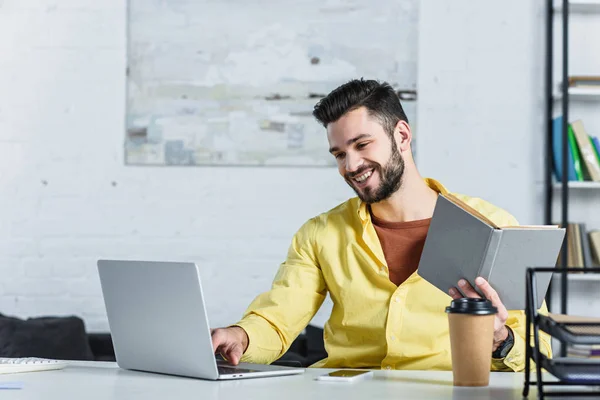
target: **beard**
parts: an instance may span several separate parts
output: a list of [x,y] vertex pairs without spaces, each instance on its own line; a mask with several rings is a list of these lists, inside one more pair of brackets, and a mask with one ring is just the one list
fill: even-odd
[[[374,162],[370,162],[364,165],[357,171],[351,174],[345,174],[345,180],[363,202],[370,204],[376,203],[387,199],[398,190],[401,186],[404,169],[404,161],[397,147],[396,142],[392,139],[391,141],[392,151],[389,159],[384,166]],[[380,183],[378,187],[373,189],[369,187],[362,189],[357,189],[354,185],[352,178],[359,176],[369,170],[377,171],[380,177]]]

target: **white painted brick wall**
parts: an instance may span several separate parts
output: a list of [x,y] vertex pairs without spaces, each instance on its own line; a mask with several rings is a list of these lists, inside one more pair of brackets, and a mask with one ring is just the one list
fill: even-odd
[[544,44],[543,3],[514,0],[500,2],[459,0],[448,2],[433,0],[422,0],[420,9],[419,46],[419,104],[418,108],[419,130],[419,161],[423,172],[437,175],[454,190],[484,198],[508,210],[523,224],[541,223],[543,219],[543,189],[544,131],[543,126],[544,104]]
[[[544,162],[545,142],[544,119],[545,113],[544,84],[544,2],[515,0],[499,1],[456,0],[444,2],[437,0],[421,0],[420,8],[418,79],[419,163],[422,173],[434,174],[454,190],[482,197],[508,210],[523,224],[544,223]],[[570,74],[598,74],[600,63],[596,42],[585,38],[599,37],[600,15],[571,15]],[[573,222],[586,222],[588,229],[600,229],[599,191],[570,190],[569,219]],[[579,315],[599,316],[600,305],[599,286],[597,282],[574,282],[569,290],[569,312]],[[571,102],[569,121],[582,118],[589,133],[600,136],[600,119],[597,103]],[[560,47],[561,30],[559,25],[561,14],[557,14],[555,22],[555,85],[560,81],[561,68]],[[560,191],[556,190],[553,215],[556,222],[560,223]],[[561,112],[557,102],[556,115]],[[553,311],[559,311],[557,303]]]
[[[0,0],[0,277],[0,312],[22,316],[74,314],[82,316],[91,331],[106,330],[107,325],[94,261],[100,257],[115,257],[198,261],[202,266],[211,323],[220,326],[235,321],[258,292],[267,289],[294,232],[306,219],[341,202],[352,194],[334,170],[310,169],[180,168],[144,168],[123,166],[125,10],[122,0]],[[419,80],[420,114],[419,159],[425,173],[438,177],[458,190],[486,197],[511,211],[523,222],[540,222],[540,196],[531,195],[518,198],[508,188],[526,191],[543,177],[537,149],[541,144],[541,90],[540,11],[515,0],[509,7],[496,1],[474,6],[474,2],[462,1],[440,13],[440,2],[422,1],[421,17],[428,28],[422,28]],[[480,146],[493,146],[486,153],[478,152]],[[327,314],[326,308],[317,320],[322,322]],[[471,10],[467,21],[463,10]],[[456,52],[443,51],[453,45]]]
[[[420,3],[418,105],[419,133],[417,138],[419,147],[419,165],[424,174],[434,174],[455,190],[483,197],[507,209],[523,224],[543,223],[545,134],[544,127],[545,106],[544,91],[545,30],[544,3],[515,0],[501,2],[458,0],[442,3],[436,0],[424,0]],[[599,36],[600,15],[571,14],[571,41],[570,70],[572,74],[596,74],[600,67],[600,54],[594,53],[595,43],[584,38]],[[598,191],[571,191],[570,215],[573,221],[587,221],[589,229],[600,229],[600,215],[597,211]],[[597,102],[571,102],[570,121],[581,118],[590,134],[600,136],[600,121]],[[555,88],[561,80],[560,13],[555,18]],[[553,214],[558,222],[560,217],[560,191],[555,191],[556,200]],[[561,112],[558,101],[555,116]]]
[[[127,167],[123,166],[125,61],[125,4],[121,0],[99,1],[62,0],[32,1],[7,0],[0,2],[0,277],[0,313],[22,316],[77,314],[83,317],[89,330],[102,331],[108,329],[95,263],[101,257],[183,260],[197,261],[201,264],[211,322],[214,326],[228,324],[237,320],[254,296],[268,288],[279,264],[284,258],[293,233],[307,219],[344,201],[351,193],[334,169],[157,168]],[[315,322],[322,323],[327,312],[325,308]]]

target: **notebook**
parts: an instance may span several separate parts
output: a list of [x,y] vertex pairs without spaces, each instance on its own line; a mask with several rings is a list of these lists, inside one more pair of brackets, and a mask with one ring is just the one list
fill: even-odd
[[[452,287],[456,287],[462,277],[478,290],[474,282],[477,276],[485,278],[496,291],[506,308],[510,310],[525,310],[526,271],[527,267],[555,267],[565,235],[565,229],[557,226],[509,226],[501,227],[456,197],[450,194],[439,194],[418,267],[418,275],[446,293]],[[551,279],[551,274],[539,274],[536,278],[537,295],[536,302],[537,308],[541,307]]]
[[293,375],[304,373],[304,369],[284,366],[249,363],[240,363],[234,366],[216,360],[212,343],[211,333],[200,275],[200,268],[195,262],[181,262],[130,260],[99,260],[97,264],[117,364],[124,369],[183,376],[212,380],[224,380]]

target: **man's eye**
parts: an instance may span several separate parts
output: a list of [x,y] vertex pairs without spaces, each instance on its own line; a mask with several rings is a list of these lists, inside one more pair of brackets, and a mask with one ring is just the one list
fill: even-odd
[[336,159],[340,159],[344,157],[346,155],[343,153],[337,153],[335,156]]
[[355,146],[359,149],[361,149],[365,148],[368,144],[369,143],[360,143]]

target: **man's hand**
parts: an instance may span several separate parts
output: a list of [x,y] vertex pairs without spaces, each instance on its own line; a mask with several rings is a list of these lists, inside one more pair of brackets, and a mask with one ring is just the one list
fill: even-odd
[[246,331],[240,327],[230,327],[228,328],[220,328],[211,330],[212,343],[215,354],[219,353],[230,363],[234,365],[238,365],[239,361],[246,350],[247,349],[249,340]]
[[[480,291],[484,294],[487,299],[491,301],[492,305],[498,309],[498,312],[495,317],[494,326],[494,337],[493,352],[508,336],[508,330],[505,324],[508,317],[508,313],[497,293],[489,284],[486,280],[479,276],[475,281],[475,282]],[[477,298],[481,298],[481,297],[466,280],[462,279],[458,283],[458,285],[466,297]],[[449,293],[453,299],[457,299],[463,297],[459,291],[455,288],[450,288]]]

